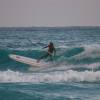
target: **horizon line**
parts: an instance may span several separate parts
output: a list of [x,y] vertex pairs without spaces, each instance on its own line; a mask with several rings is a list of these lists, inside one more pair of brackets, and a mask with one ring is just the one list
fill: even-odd
[[94,26],[90,25],[92,26],[0,26],[0,28],[28,28],[28,27],[32,28],[33,27],[34,28],[35,27],[39,28],[37,27],[42,27],[47,28],[45,27],[49,28],[53,28],[54,27],[55,28],[56,27],[60,28],[58,27],[100,27],[100,26]]

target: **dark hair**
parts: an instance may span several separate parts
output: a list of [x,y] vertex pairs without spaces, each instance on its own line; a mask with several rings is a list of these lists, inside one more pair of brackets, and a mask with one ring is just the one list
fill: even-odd
[[50,45],[53,45],[53,42],[50,42]]
[[51,42],[48,44],[52,47],[54,47],[53,42]]

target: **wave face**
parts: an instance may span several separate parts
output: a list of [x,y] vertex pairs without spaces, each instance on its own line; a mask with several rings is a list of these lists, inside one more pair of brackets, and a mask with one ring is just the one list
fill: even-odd
[[[91,69],[93,68],[97,70],[98,68],[98,71],[100,66],[99,60],[100,62],[100,55],[99,48],[100,50],[99,46],[93,46],[94,45],[90,46],[90,45],[88,46],[79,47],[75,47],[63,48],[65,49],[61,48],[57,48],[56,51],[57,49],[57,53],[56,55],[53,59],[56,64],[57,65],[55,65],[51,67],[56,67],[56,68],[58,67],[63,69],[63,66],[66,66],[65,69],[70,68],[81,70],[84,69]],[[16,70],[24,71],[26,70],[27,72],[28,65],[23,64],[15,61],[11,59],[10,59],[8,55],[11,54],[15,54],[28,57],[37,59],[46,53],[45,52],[44,50],[40,50],[36,49],[38,50],[0,50],[0,65],[1,63],[0,68],[1,70],[5,70],[9,69],[13,70],[17,71]],[[51,60],[48,58],[46,59],[44,59],[44,61],[48,62]],[[98,47],[98,49],[96,48]]]
[[[99,100],[100,98],[100,65],[100,27],[61,27],[57,28],[57,27],[52,28],[46,27],[28,27],[24,28],[0,28],[0,100],[7,100],[5,99],[14,100],[12,99],[19,100],[71,100]],[[56,50],[56,56],[52,59],[54,60],[54,64],[53,65],[49,58],[43,60],[51,65],[50,67],[32,67],[28,65],[18,62],[15,61],[9,58],[8,54],[15,54],[32,58],[37,59],[46,53],[46,49],[41,49],[46,46],[50,41],[54,42],[54,43]]]

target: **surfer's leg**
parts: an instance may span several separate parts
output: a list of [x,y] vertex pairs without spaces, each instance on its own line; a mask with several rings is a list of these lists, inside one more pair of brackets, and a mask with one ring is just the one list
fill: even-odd
[[53,59],[52,55],[49,55],[50,59],[50,61],[52,61],[53,63]]
[[42,59],[46,58],[50,55],[47,53],[46,54],[40,57],[37,61],[38,62]]

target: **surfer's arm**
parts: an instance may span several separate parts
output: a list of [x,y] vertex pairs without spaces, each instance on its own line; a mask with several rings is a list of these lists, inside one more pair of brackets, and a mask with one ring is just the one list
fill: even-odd
[[48,45],[44,47],[43,48],[43,49],[48,47]]

